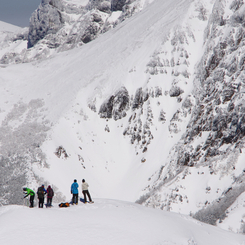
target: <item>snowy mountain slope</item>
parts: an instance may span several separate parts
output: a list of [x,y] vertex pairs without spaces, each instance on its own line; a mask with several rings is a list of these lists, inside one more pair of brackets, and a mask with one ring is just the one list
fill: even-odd
[[[87,44],[58,54],[52,48],[39,60],[28,64],[6,65],[1,68],[0,77],[0,116],[1,188],[3,195],[0,200],[2,204],[15,204],[21,202],[21,187],[27,185],[36,190],[40,183],[51,184],[56,188],[56,202],[70,198],[70,185],[75,177],[80,185],[82,177],[88,180],[92,197],[105,197],[138,202],[144,205],[186,214],[191,214],[199,220],[239,232],[243,232],[243,222],[234,216],[242,216],[244,183],[243,123],[244,119],[243,78],[243,10],[244,6],[242,1],[164,1],[156,0],[152,3],[141,1],[135,1],[142,4],[147,3],[144,9]],[[38,55],[39,44],[46,41],[46,37],[33,46],[32,51]]]
[[244,244],[244,236],[225,231],[215,227],[201,223],[187,216],[156,210],[146,208],[136,204],[112,200],[96,199],[95,204],[81,204],[63,209],[56,207],[49,209],[31,209],[21,206],[8,206],[0,208],[0,223],[2,228],[0,232],[0,240],[1,244],[16,244],[23,245],[29,240],[35,241],[35,244],[63,244],[80,242],[82,241],[92,245],[95,244],[120,244],[124,245],[137,244],[145,244],[149,245],[154,244],[182,244],[215,245],[219,244],[226,245],[240,245]]
[[[27,40],[28,30],[27,28],[22,28],[0,21],[0,57],[1,57],[7,52],[11,52],[14,50],[17,52],[21,52],[21,50],[25,49],[27,44]],[[25,40],[26,37],[26,42]]]
[[[1,56],[0,63],[5,64],[29,62],[49,57],[56,53],[68,50],[85,44],[93,40],[105,32],[113,28],[117,25],[141,10],[154,0],[115,1],[87,0],[82,1],[68,0],[42,0],[37,10],[32,15],[30,19],[30,24],[27,36],[23,37],[22,42],[25,48],[19,49],[6,49]],[[3,42],[2,46],[14,41],[11,37]]]
[[[116,91],[123,86],[127,86],[129,90],[132,85],[137,88],[142,85],[142,79],[147,83],[148,73],[142,73],[146,67],[147,60],[142,57],[149,57],[164,38],[162,31],[169,30],[180,18],[190,3],[176,1],[179,5],[179,11],[177,20],[175,7],[168,2],[164,4],[157,2],[149,6],[154,13],[150,22],[148,12],[142,12],[137,19],[133,18],[124,24],[90,43],[68,53],[63,53],[54,58],[33,64],[23,64],[16,66],[9,66],[2,70],[1,75],[4,92],[1,98],[3,125],[2,129],[4,137],[15,139],[20,134],[26,134],[26,128],[35,129],[31,134],[27,142],[18,142],[14,143],[18,155],[15,160],[24,155],[29,168],[34,168],[36,174],[59,187],[66,196],[70,196],[69,189],[70,182],[75,178],[90,177],[94,182],[93,190],[97,196],[115,197],[127,200],[136,200],[138,193],[144,185],[149,176],[149,171],[153,172],[158,169],[159,162],[154,162],[150,165],[142,163],[142,154],[137,154],[138,148],[131,147],[130,140],[122,135],[126,127],[122,127],[123,121],[127,124],[128,117],[114,123],[99,118],[97,113],[89,108],[96,108],[97,112],[100,106],[112,92]],[[63,160],[53,153],[61,146],[66,150],[69,157]],[[1,151],[7,150],[3,157],[9,159],[9,149],[8,144],[4,143]],[[16,103],[15,108],[7,115],[9,111],[5,108]],[[170,8],[163,19],[161,13],[165,8]],[[40,166],[46,166],[46,161],[50,168],[39,170]],[[130,98],[135,92],[133,87],[129,92]],[[29,175],[29,181],[37,187],[33,181],[33,177]],[[107,124],[112,132],[108,133],[105,129]],[[64,172],[59,176],[54,176],[54,172]],[[134,68],[138,70],[132,74],[128,72]],[[128,170],[132,178],[127,177]],[[35,154],[29,155],[29,150]],[[134,28],[127,28],[128,24]],[[46,153],[46,160],[42,153]],[[127,192],[130,185],[131,192]],[[131,190],[134,185],[136,191]],[[16,121],[19,117],[22,121]],[[46,136],[46,142],[42,142]],[[129,170],[133,167],[134,171]],[[127,32],[127,36],[123,35]]]
[[16,32],[23,28],[20,28],[20,27],[9,24],[2,21],[0,21],[0,31],[3,32]]
[[[197,75],[194,81],[194,93],[197,103],[186,131],[181,140],[173,149],[168,161],[154,177],[154,184],[145,190],[145,194],[138,202],[166,209],[188,213],[201,210],[193,216],[205,222],[214,224],[218,221],[222,222],[227,216],[228,208],[244,190],[244,127],[244,91],[243,42],[244,32],[241,20],[244,6],[241,1],[218,1],[214,3],[207,27],[204,33],[204,53],[200,62],[195,71]],[[197,180],[201,180],[200,186],[192,186]],[[240,229],[243,230],[243,222],[239,222]],[[182,166],[190,166],[189,169]]]

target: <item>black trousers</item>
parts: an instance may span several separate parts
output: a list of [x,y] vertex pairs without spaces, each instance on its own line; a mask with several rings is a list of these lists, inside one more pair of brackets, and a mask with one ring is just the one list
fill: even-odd
[[92,200],[90,194],[88,190],[84,190],[82,191],[84,196],[84,201],[87,202],[86,196],[88,196],[89,201],[92,202]]
[[34,199],[35,195],[31,196],[30,197],[30,207],[34,207]]
[[44,198],[39,198],[39,208],[43,208],[44,200]]
[[74,203],[78,204],[78,194],[73,194],[72,203]]

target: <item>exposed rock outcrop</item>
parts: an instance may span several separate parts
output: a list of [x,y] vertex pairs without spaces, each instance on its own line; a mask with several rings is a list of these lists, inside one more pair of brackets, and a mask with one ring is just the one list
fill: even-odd
[[[73,3],[66,0],[42,0],[37,10],[35,10],[30,19],[30,23],[28,35],[27,49],[23,49],[20,53],[19,49],[10,51],[8,50],[0,59],[0,64],[17,63],[28,62],[49,57],[52,53],[57,52],[65,51],[92,41],[100,35],[115,27],[117,25],[134,14],[142,10],[146,4],[141,0],[114,1],[90,0],[86,6],[83,6],[78,3]],[[13,39],[9,36],[4,42],[9,45],[9,41]],[[114,15],[112,14],[118,12]]]
[[28,48],[30,48],[34,46],[39,40],[43,39],[46,35],[51,34],[55,34],[64,25],[65,21],[63,17],[61,12],[65,10],[64,9],[63,2],[58,0],[42,0],[41,3],[38,8],[32,15],[30,21],[29,33],[28,38]]

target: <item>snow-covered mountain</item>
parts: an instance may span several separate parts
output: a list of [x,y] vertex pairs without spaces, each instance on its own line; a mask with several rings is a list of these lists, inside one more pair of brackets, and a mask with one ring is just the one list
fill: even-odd
[[[9,47],[14,41],[15,45],[14,47],[3,49],[4,53],[1,57],[0,63],[4,64],[30,62],[48,57],[53,54],[81,46],[93,40],[101,34],[106,32],[144,8],[154,0],[107,0],[109,1],[95,0],[42,0],[37,10],[32,15],[30,19],[30,25],[28,31],[24,29],[22,35],[13,35],[4,39],[1,46],[6,47]],[[23,42],[15,42],[20,40]]]
[[1,40],[0,92],[0,113],[1,193],[5,193],[0,200],[2,204],[17,204],[22,202],[21,188],[26,185],[35,189],[42,183],[54,185],[57,201],[70,199],[70,185],[76,177],[79,184],[84,177],[89,183],[92,196],[134,201],[147,206],[192,215],[199,220],[238,232],[244,232],[244,163],[244,123],[245,117],[244,88],[244,4],[243,0],[187,1],[182,0],[126,1],[65,1],[43,0],[32,16],[29,30],[24,29]]

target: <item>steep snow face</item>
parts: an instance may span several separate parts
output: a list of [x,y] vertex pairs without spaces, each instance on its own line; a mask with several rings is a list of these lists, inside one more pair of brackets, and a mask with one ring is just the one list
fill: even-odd
[[[26,47],[19,50],[20,49],[5,50],[5,54],[1,56],[0,63],[4,64],[28,62],[45,58],[57,53],[77,47],[87,43],[93,40],[105,32],[113,28],[120,23],[146,7],[151,1],[140,0],[128,1],[109,1],[93,0],[89,1],[47,0],[42,0],[37,10],[31,15],[30,24],[28,35],[28,42]],[[9,40],[5,40],[5,43],[13,42],[12,38],[9,38]],[[26,39],[22,38],[25,45],[26,45]]]
[[[65,115],[53,128],[49,140],[43,144],[42,149],[48,155],[51,171],[45,169],[37,174],[54,182],[52,173],[60,171],[65,172],[66,176],[61,176],[55,181],[69,197],[69,189],[64,178],[70,181],[74,178],[81,179],[80,175],[93,179],[94,185],[93,189],[96,196],[112,197],[127,200],[136,200],[140,191],[145,185],[148,179],[160,166],[162,159],[166,158],[165,151],[171,150],[171,145],[179,139],[180,135],[169,135],[169,140],[163,145],[158,143],[164,141],[162,137],[169,134],[168,125],[173,115],[169,111],[178,108],[182,101],[181,97],[169,96],[167,91],[171,89],[171,84],[166,83],[162,90],[160,86],[161,79],[168,78],[172,79],[176,77],[171,75],[172,69],[166,66],[166,73],[159,72],[158,76],[148,72],[149,68],[148,64],[151,60],[151,56],[166,38],[171,27],[179,23],[175,18],[174,7],[168,2],[160,8],[161,3],[152,4],[152,9],[158,9],[158,12],[154,11],[154,17],[149,17],[147,12],[141,12],[140,21],[134,19],[129,25],[133,27],[128,30],[126,24],[120,28],[116,28],[114,32],[107,33],[97,40],[89,44],[77,54],[69,54],[76,62],[69,65],[70,59],[65,56],[67,66],[79,65],[79,74],[69,73],[69,86],[71,90],[67,91],[66,86],[58,88],[60,94],[66,94],[59,106],[63,110],[61,104],[70,103],[69,108]],[[69,102],[69,93],[81,87],[73,101]],[[182,7],[179,16],[183,16],[184,9],[188,8],[189,3],[178,2]],[[162,20],[161,11],[169,7],[169,14]],[[170,97],[172,106],[169,110],[165,109]],[[92,55],[93,50],[97,50],[95,60]],[[188,96],[188,91],[182,92],[182,96]],[[187,123],[187,114],[183,121]],[[166,19],[171,22],[165,25]],[[62,133],[65,127],[67,134]],[[166,33],[158,32],[165,29]],[[127,30],[128,36],[123,36]],[[53,154],[57,150],[60,154]],[[141,56],[135,56],[135,52]],[[148,18],[152,18],[150,23]]]
[[[169,155],[169,160],[154,177],[154,182],[147,189],[139,202],[151,206],[187,213],[199,211],[193,216],[203,221],[214,224],[218,221],[222,222],[228,214],[227,209],[244,190],[244,151],[244,110],[244,37],[243,14],[244,6],[242,1],[215,1],[204,34],[204,46],[202,58],[195,71],[197,75],[194,80],[194,95],[196,100],[191,119],[181,139]],[[243,221],[235,226],[240,228],[243,232]],[[197,186],[192,184],[200,182]]]
[[[179,136],[173,137],[169,136],[171,143],[166,142],[164,149],[160,144],[162,136],[168,132],[168,123],[172,117],[172,113],[165,115],[164,107],[171,97],[172,108],[178,108],[181,98],[177,99],[176,94],[169,97],[167,92],[171,87],[168,82],[163,89],[159,86],[163,78],[172,77],[171,68],[167,67],[167,74],[160,72],[155,80],[149,71],[151,57],[162,43],[167,39],[170,29],[178,24],[191,3],[184,1],[176,1],[174,6],[171,1],[167,1],[163,4],[159,1],[152,3],[147,11],[143,11],[129,21],[104,34],[97,39],[80,48],[59,54],[54,58],[36,63],[8,66],[1,70],[2,89],[1,104],[2,136],[13,141],[1,141],[2,161],[14,162],[12,158],[28,168],[25,178],[20,181],[20,187],[25,180],[32,188],[37,188],[38,184],[48,182],[56,185],[66,198],[70,197],[69,187],[74,178],[80,179],[85,177],[90,179],[92,194],[96,196],[111,197],[127,200],[136,200],[150,175],[157,171],[162,160],[173,143],[177,141]],[[12,192],[9,188],[11,181],[6,179],[1,180],[8,183],[5,188],[6,195],[3,199],[5,204],[13,201],[7,196]],[[9,176],[5,174],[6,178],[14,179],[19,173],[11,172]],[[6,142],[15,142],[15,139],[20,139],[11,149]],[[30,138],[26,141],[22,139],[27,131]],[[107,102],[111,100],[112,108],[108,108]],[[179,6],[177,13],[175,6]],[[166,15],[162,16],[164,10]]]

